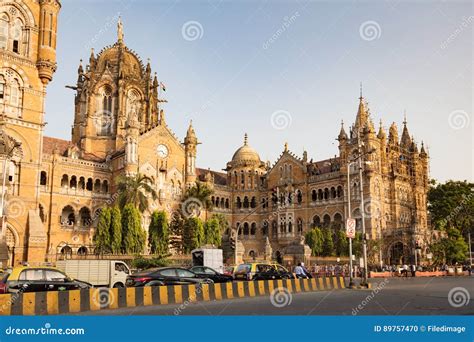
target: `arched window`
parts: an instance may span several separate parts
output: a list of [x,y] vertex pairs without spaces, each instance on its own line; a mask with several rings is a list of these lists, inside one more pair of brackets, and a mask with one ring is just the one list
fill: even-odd
[[317,194],[316,190],[313,189],[311,193],[311,198],[313,202],[317,200]]
[[256,232],[257,226],[255,222],[254,222],[251,224],[250,235],[256,235]]
[[140,121],[140,99],[141,97],[138,91],[132,89],[128,91],[127,96],[127,105],[126,103],[127,119],[129,120],[133,119],[139,121]]
[[330,223],[331,223],[331,219],[329,215],[327,213],[325,216],[324,214],[323,221],[323,226],[325,227],[329,227]]
[[324,200],[328,200],[329,198],[329,190],[330,189],[326,188],[324,190]]
[[344,192],[342,186],[338,186],[337,189],[337,196],[338,198],[342,197]]
[[337,195],[336,190],[334,187],[331,187],[331,198],[334,199],[335,199]]
[[318,200],[323,200],[323,196],[324,198],[323,193],[323,192],[320,188],[318,191]]
[[93,182],[92,178],[88,178],[86,185],[86,190],[91,191],[93,190]]
[[88,254],[88,250],[87,249],[85,246],[82,246],[78,249],[77,254],[83,256],[84,256]]
[[109,189],[108,182],[107,180],[104,180],[102,184],[101,189],[102,193],[108,193]]
[[77,180],[76,176],[72,176],[70,180],[70,184],[69,187],[75,189],[77,186]]
[[2,103],[4,101],[5,97],[6,82],[4,76],[2,75],[0,75],[0,103]]
[[68,175],[64,174],[62,177],[61,182],[61,187],[66,188],[70,185],[69,184]]
[[343,222],[342,215],[340,213],[336,213],[334,216],[334,221],[336,225],[337,225],[339,229],[343,228],[343,224],[342,220]]
[[98,108],[95,119],[96,130],[97,136],[106,136],[111,134],[113,126],[114,121],[113,108],[113,103],[112,88],[107,85],[102,87],[99,91],[100,108]]
[[302,203],[302,199],[303,199],[301,190],[297,190],[297,203],[300,204]]
[[228,209],[229,209],[229,199],[227,199],[229,198],[225,199],[225,208]]
[[247,196],[244,197],[243,206],[245,208],[249,208],[249,200]]
[[246,221],[244,224],[243,234],[245,235],[249,235],[249,225]]
[[297,221],[297,231],[300,235],[303,231],[303,220],[300,218],[298,218]]
[[62,247],[62,248],[60,252],[63,257],[66,258],[66,259],[71,257],[72,255],[72,248],[69,246],[66,246]]
[[78,189],[83,190],[85,189],[85,179],[84,177],[80,177],[79,180],[78,185]]
[[47,175],[46,171],[41,171],[40,174],[40,185],[45,186],[47,185]]
[[9,24],[9,20],[8,16],[4,13],[0,15],[0,49],[7,49],[8,43]]
[[61,218],[61,224],[64,225],[68,226],[72,226],[74,225],[76,221],[75,218],[74,209],[69,205],[62,209]]
[[96,192],[100,192],[101,188],[101,184],[100,179],[96,179],[94,185],[94,191]]
[[273,219],[272,224],[272,235],[273,237],[277,236],[277,231],[278,225],[275,219],[274,221]]
[[237,197],[236,206],[239,210],[240,209],[242,208],[242,204],[241,199],[240,197]]
[[268,236],[268,221],[264,221],[262,227],[262,236]]
[[321,220],[319,216],[317,215],[316,214],[313,218],[313,228],[318,227],[322,226],[321,225]]
[[81,226],[86,227],[90,226],[92,222],[90,210],[86,207],[82,207],[79,212]]
[[256,199],[255,197],[252,197],[250,205],[251,208],[256,208],[257,204]]
[[23,25],[22,21],[18,18],[14,20],[12,27],[12,52],[20,54],[21,52],[21,45],[23,33]]

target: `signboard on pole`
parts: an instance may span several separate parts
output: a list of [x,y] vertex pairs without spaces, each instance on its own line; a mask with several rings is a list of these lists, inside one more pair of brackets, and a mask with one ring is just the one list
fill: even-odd
[[351,218],[348,218],[346,222],[346,236],[349,238],[354,239],[355,237],[356,220]]

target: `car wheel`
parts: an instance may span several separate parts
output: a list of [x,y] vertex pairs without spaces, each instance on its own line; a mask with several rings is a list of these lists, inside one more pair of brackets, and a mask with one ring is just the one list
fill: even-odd
[[113,286],[113,288],[123,288],[124,286],[124,284],[123,284],[119,282],[120,283],[115,283]]

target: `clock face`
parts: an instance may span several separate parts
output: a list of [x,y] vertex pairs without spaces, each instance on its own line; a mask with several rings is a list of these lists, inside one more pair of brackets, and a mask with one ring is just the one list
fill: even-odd
[[167,147],[164,145],[163,144],[159,144],[157,147],[157,153],[158,157],[162,158],[166,158],[167,157],[169,152]]

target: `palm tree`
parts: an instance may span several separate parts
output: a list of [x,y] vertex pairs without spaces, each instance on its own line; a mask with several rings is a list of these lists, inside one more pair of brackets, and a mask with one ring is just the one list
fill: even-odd
[[153,182],[151,178],[138,172],[135,176],[120,176],[117,180],[117,185],[119,196],[119,204],[121,208],[124,208],[126,204],[132,204],[142,212],[147,211],[150,197],[153,201],[157,199],[157,194],[153,187]]
[[[188,204],[192,211],[196,210],[199,211],[202,209],[206,210],[206,217],[207,215],[207,210],[212,209],[213,205],[211,200],[211,196],[213,192],[206,184],[198,181],[194,185],[187,189],[183,198],[183,200],[185,215],[188,210]],[[198,203],[199,208],[196,208],[196,204],[194,202]]]

